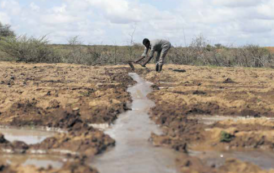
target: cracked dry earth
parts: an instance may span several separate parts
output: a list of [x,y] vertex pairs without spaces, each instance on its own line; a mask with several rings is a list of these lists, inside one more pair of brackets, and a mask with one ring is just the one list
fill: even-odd
[[93,67],[68,64],[31,64],[0,62],[0,125],[11,127],[45,127],[52,129],[62,129],[63,133],[57,133],[53,136],[47,138],[40,143],[32,144],[27,144],[22,141],[8,141],[3,134],[0,134],[0,143],[1,153],[22,154],[26,154],[40,153],[54,155],[64,155],[68,161],[60,168],[36,168],[35,166],[13,165],[8,165],[4,160],[0,159],[0,172],[18,172],[22,173],[41,172],[77,172],[82,173],[97,172],[97,170],[87,165],[85,159],[92,157],[115,145],[115,141],[107,135],[100,131],[91,127],[89,124],[104,123],[111,123],[116,119],[118,114],[127,110],[127,103],[131,101],[129,95],[126,91],[128,86],[134,82],[128,75],[128,68],[120,66],[115,66]]
[[[136,69],[145,79],[154,83],[154,91],[148,97],[155,101],[156,105],[150,112],[151,118],[162,127],[165,135],[159,135],[152,134],[153,144],[157,146],[169,147],[182,153],[181,157],[177,159],[178,166],[181,172],[203,172],[242,173],[274,172],[273,166],[267,170],[261,168],[254,163],[246,162],[232,158],[227,158],[223,164],[217,167],[215,164],[209,165],[195,155],[191,155],[192,151],[199,151],[202,153],[208,151],[215,151],[232,153],[238,151],[255,152],[266,151],[273,154],[274,140],[274,124],[272,118],[274,114],[274,83],[273,79],[274,75],[274,69],[268,69],[242,68],[201,67],[174,65],[165,65],[163,72],[159,73],[154,71],[154,66],[150,65],[147,69],[136,68]],[[211,118],[214,120],[214,116],[216,120],[209,124],[203,122],[202,120]],[[258,154],[258,158],[263,157]]]

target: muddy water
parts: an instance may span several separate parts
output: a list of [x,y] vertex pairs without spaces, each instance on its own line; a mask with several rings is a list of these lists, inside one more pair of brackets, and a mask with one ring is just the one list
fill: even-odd
[[111,150],[96,158],[93,162],[92,166],[94,166],[102,173],[111,173],[115,172],[124,173],[150,173],[154,172],[161,173],[176,173],[175,164],[176,155],[174,151],[167,149],[153,147],[149,141],[151,133],[161,134],[161,131],[155,123],[150,120],[148,112],[154,105],[154,103],[146,97],[152,90],[150,87],[151,83],[146,82],[135,73],[130,73],[130,76],[138,83],[127,90],[131,93],[131,96],[133,101],[132,106],[132,111],[129,111],[119,116],[113,127],[105,131],[109,135],[116,140],[116,146]]
[[[251,117],[235,116],[226,116],[210,115],[211,116],[207,115],[200,115],[196,116],[189,116],[188,119],[193,119],[198,120],[198,122],[203,124],[210,125],[215,123],[219,121],[230,120],[236,121],[239,120],[258,119],[258,118]],[[263,118],[269,121],[274,121],[274,118],[269,118],[265,117]]]
[[0,133],[2,133],[5,137],[5,138],[11,142],[16,141],[14,140],[26,142],[24,143],[29,144],[34,144],[42,142],[42,141],[48,137],[54,136],[55,132],[42,130],[38,129],[34,129],[16,128],[11,128],[1,127],[0,129]]
[[255,151],[227,151],[221,152],[216,151],[198,152],[191,151],[190,154],[191,156],[195,156],[199,158],[206,164],[210,166],[214,165],[214,166],[218,167],[222,166],[225,162],[226,159],[231,158],[235,158],[243,161],[252,163],[262,168],[263,169],[269,170],[270,169],[274,169],[274,154],[273,152]]
[[[63,162],[64,160],[60,157],[56,157],[48,155],[29,155],[9,154],[4,154],[0,155],[0,161],[2,161],[5,163],[13,165],[20,165],[24,166],[29,165],[33,165],[37,167],[41,167],[46,168],[50,166],[54,168],[60,168],[63,166]],[[39,129],[17,128],[5,127],[1,127],[0,129],[0,133],[4,134],[5,138],[11,142],[16,141],[22,141],[28,144],[34,144],[42,142],[45,139],[54,135],[56,132]]]
[[[274,152],[257,151],[251,150],[249,151],[202,151],[204,152],[196,151],[190,151],[189,155],[194,156],[200,158],[203,162],[209,166],[215,165],[213,166],[218,167],[219,167],[223,165],[228,158],[233,158],[238,159],[245,162],[249,162],[254,164],[262,168],[263,169],[274,169]],[[196,119],[200,123],[204,123],[202,124],[210,125],[215,123],[219,121],[230,120],[236,121],[240,120],[244,120],[257,119],[259,118],[250,117],[222,116],[205,116],[199,115],[201,116],[190,116],[187,118],[192,119]],[[269,121],[274,121],[274,119],[272,118],[267,118],[265,117],[263,118]]]
[[0,156],[0,161],[3,161],[8,164],[13,165],[20,165],[24,166],[33,165],[40,168],[40,167],[45,168],[49,167],[50,165],[52,168],[56,168],[58,169],[62,167],[65,161],[61,157],[45,155],[20,155],[8,154],[4,154]]

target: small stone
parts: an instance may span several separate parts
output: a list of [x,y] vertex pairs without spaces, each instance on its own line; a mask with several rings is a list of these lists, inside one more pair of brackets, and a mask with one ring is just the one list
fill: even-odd
[[14,141],[12,144],[14,148],[23,150],[27,150],[29,147],[25,142],[19,141]]
[[51,95],[51,91],[48,91],[46,95],[49,96]]
[[74,110],[72,111],[79,111],[81,109],[77,107],[72,109]]
[[223,80],[223,83],[235,83],[231,78],[227,78],[224,82]]

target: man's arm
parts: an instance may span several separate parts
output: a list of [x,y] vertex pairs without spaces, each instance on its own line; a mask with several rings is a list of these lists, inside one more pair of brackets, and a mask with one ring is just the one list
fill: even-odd
[[145,65],[150,62],[154,55],[155,50],[153,48],[150,53],[148,58],[143,65],[143,66],[147,66]]
[[156,50],[152,49],[149,55],[149,58],[152,59],[154,55],[155,51]]
[[149,49],[146,47],[145,48],[143,54],[142,53],[141,57],[146,57]]
[[148,48],[145,47],[145,49],[142,55],[141,54],[141,58],[140,58],[133,62],[138,63],[145,58],[146,58],[148,52]]

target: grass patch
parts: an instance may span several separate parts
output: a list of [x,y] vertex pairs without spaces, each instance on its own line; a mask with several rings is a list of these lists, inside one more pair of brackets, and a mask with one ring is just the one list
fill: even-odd
[[234,138],[235,136],[231,134],[224,131],[222,131],[220,135],[220,142],[227,142],[227,143],[231,142]]

